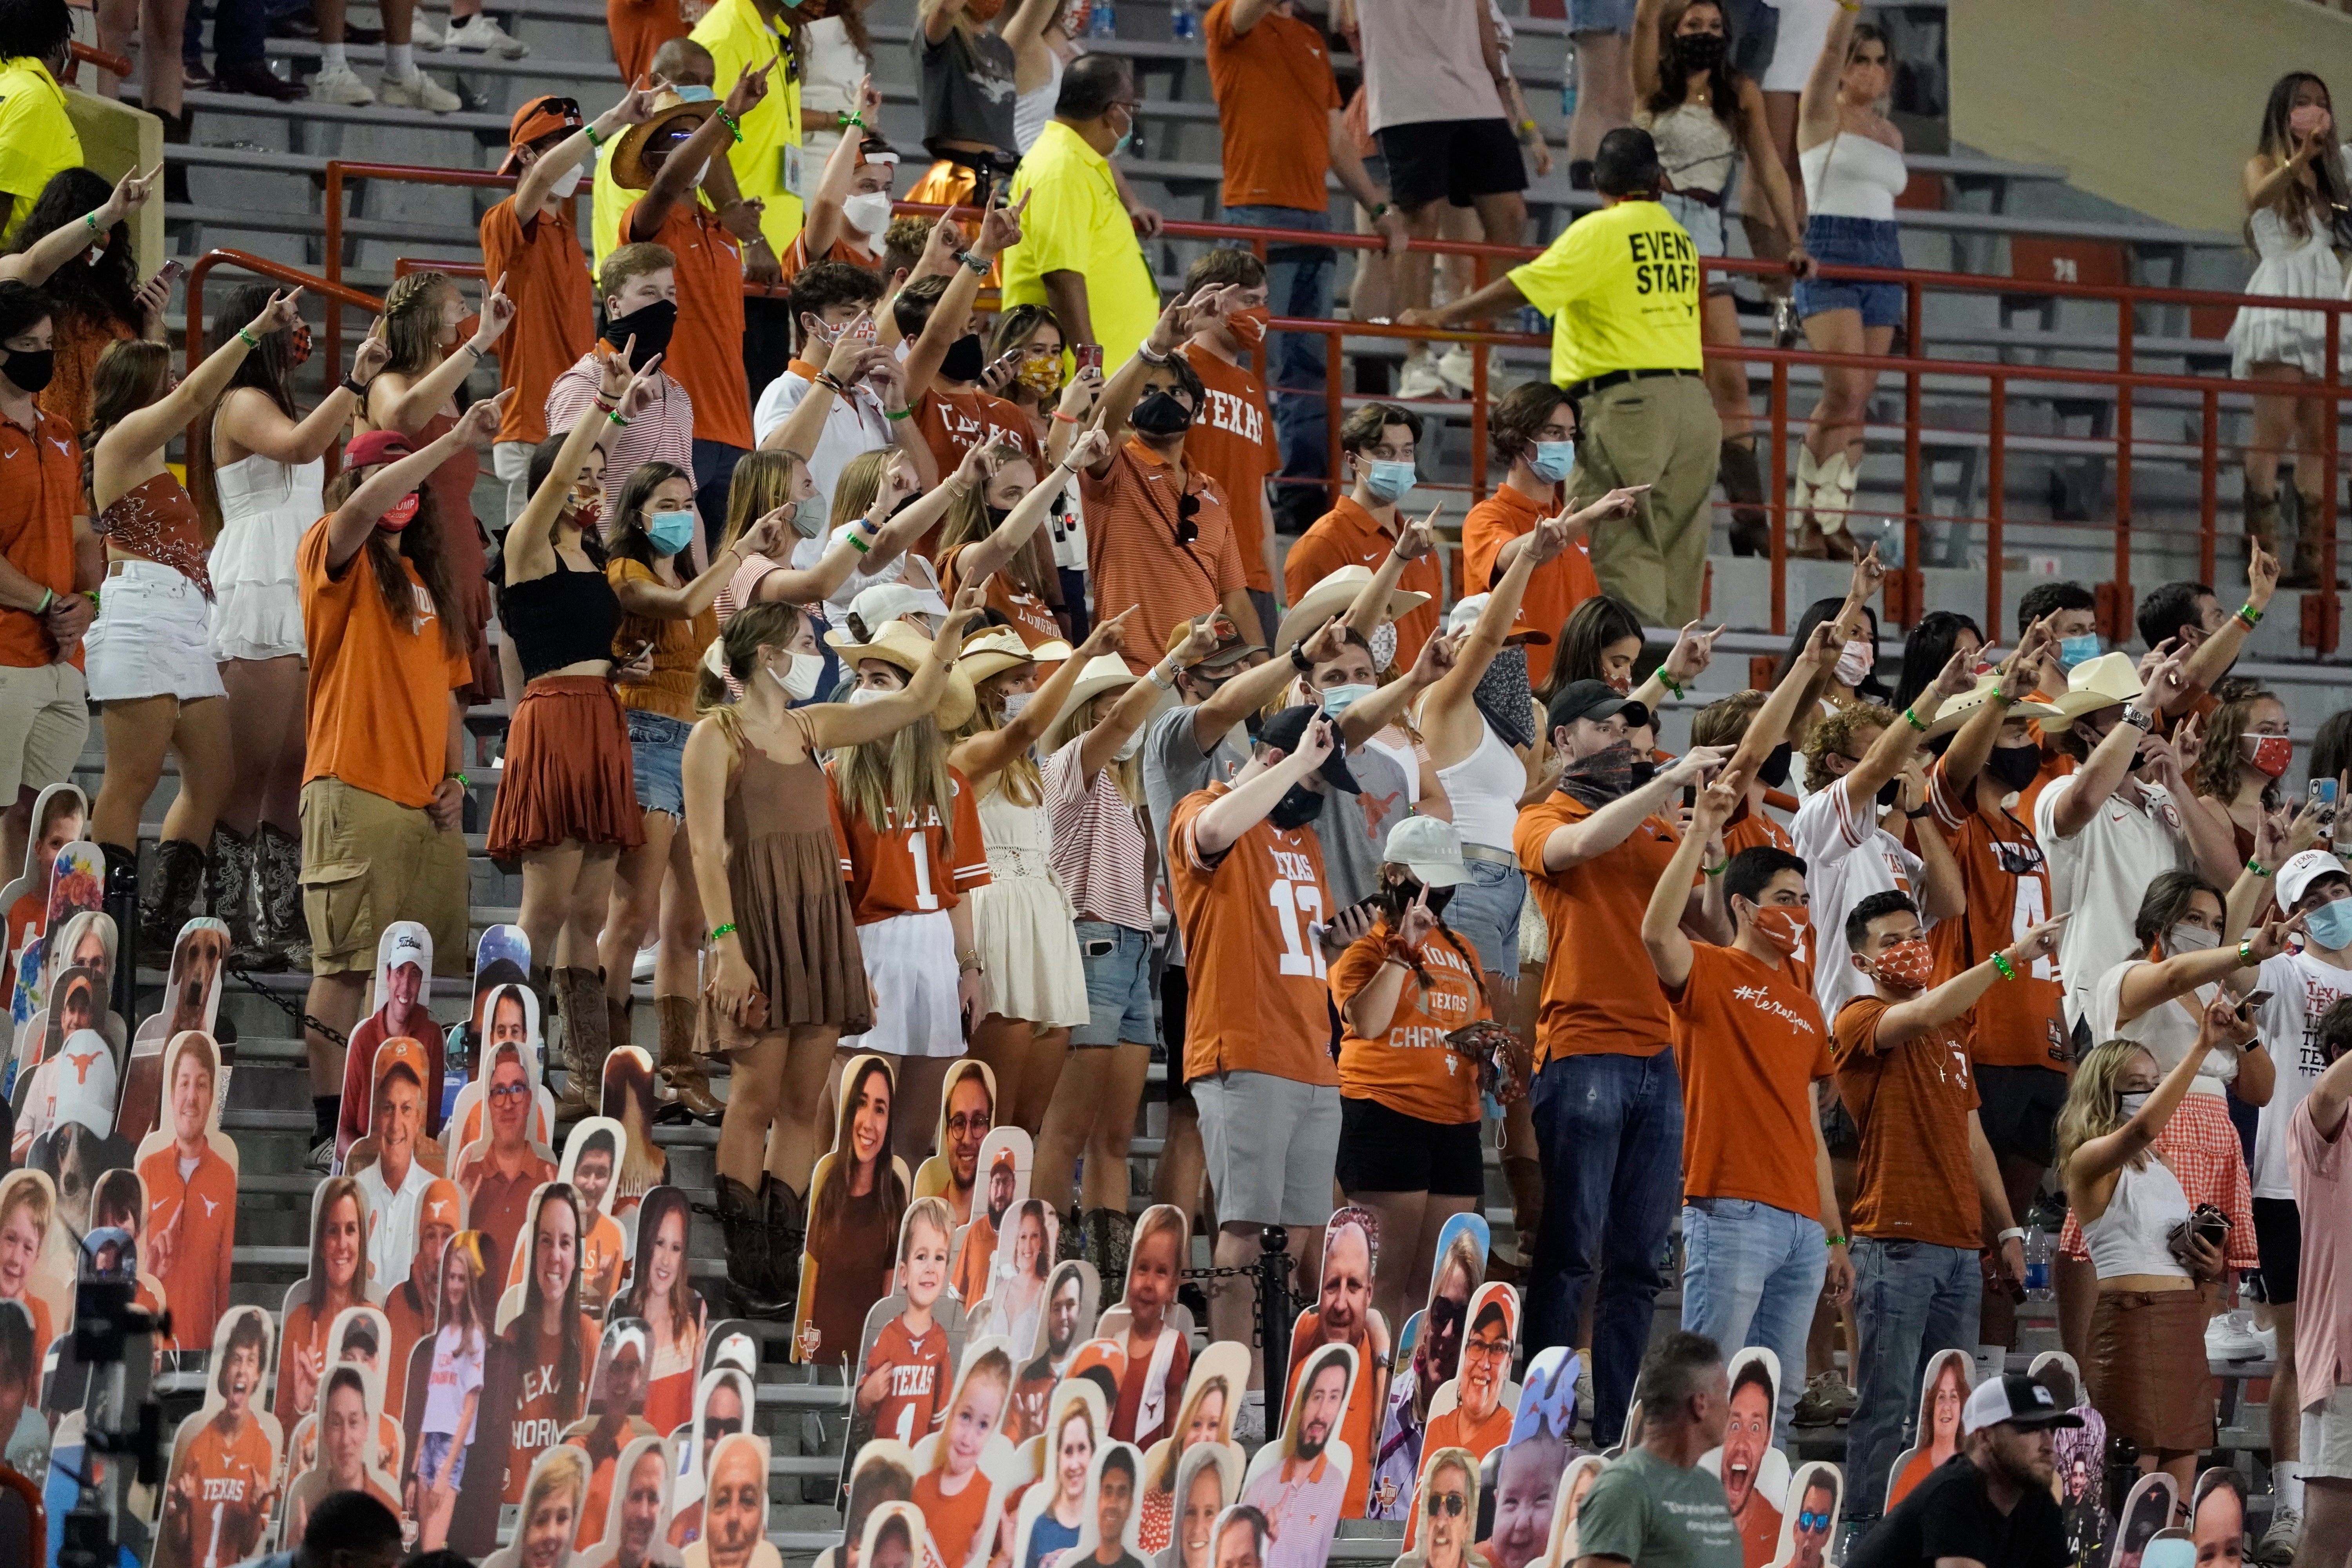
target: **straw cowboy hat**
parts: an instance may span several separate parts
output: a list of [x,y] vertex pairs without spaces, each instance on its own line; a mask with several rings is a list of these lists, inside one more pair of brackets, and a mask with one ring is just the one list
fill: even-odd
[[[1373,576],[1372,568],[1360,563],[1344,566],[1316,584],[1282,616],[1276,646],[1286,649],[1315,631],[1329,617],[1345,613]],[[1427,604],[1430,595],[1393,588],[1389,596],[1383,617],[1391,621]]]
[[[2000,677],[1996,672],[1981,675],[1973,689],[1945,701],[1926,733],[1929,738],[1956,731],[2000,688]],[[2057,706],[2022,699],[2011,704],[2004,718],[2008,720],[2038,720],[2046,727],[2063,716]]]
[[[877,658],[901,669],[910,682],[930,657],[933,643],[913,626],[901,620],[886,624],[868,644],[855,643],[843,629],[828,630],[824,638],[853,673],[857,662]],[[952,731],[970,720],[976,709],[976,696],[971,678],[964,671],[950,665],[947,685],[932,715],[943,731]]]
[[982,630],[965,639],[956,667],[975,686],[999,674],[1025,663],[1060,663],[1073,656],[1068,644],[1056,638],[1032,649],[1013,628],[994,626]]
[[1128,689],[1138,678],[1129,668],[1123,658],[1114,653],[1095,657],[1082,668],[1066,701],[1045,731],[1040,745],[1048,756],[1066,743],[1073,732],[1079,715],[1092,699],[1107,691]]
[[694,101],[686,100],[673,89],[665,88],[656,95],[656,110],[644,123],[628,128],[614,146],[612,155],[612,178],[616,187],[640,191],[651,187],[656,171],[645,164],[645,153],[650,144],[672,148],[705,122],[720,106],[715,99]]
[[[1474,629],[1491,598],[1491,594],[1479,594],[1464,598],[1449,612],[1445,625],[1445,634],[1452,637],[1463,637]],[[1507,646],[1526,645],[1549,646],[1553,640],[1552,634],[1528,622],[1523,611],[1516,613],[1503,641]]]
[[2129,655],[2119,651],[2103,655],[2075,667],[2070,673],[2068,689],[2053,698],[2054,716],[2042,721],[2044,731],[2062,731],[2069,729],[2077,718],[2104,708],[2136,700],[2142,695],[2143,686],[2136,663]]

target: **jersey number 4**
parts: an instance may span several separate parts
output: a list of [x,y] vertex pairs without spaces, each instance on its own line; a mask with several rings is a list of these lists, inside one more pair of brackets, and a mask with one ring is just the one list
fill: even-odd
[[1326,979],[1326,963],[1314,931],[1324,921],[1324,895],[1322,888],[1281,879],[1271,883],[1266,896],[1275,911],[1284,948],[1279,962],[1280,974],[1310,976],[1318,980]]

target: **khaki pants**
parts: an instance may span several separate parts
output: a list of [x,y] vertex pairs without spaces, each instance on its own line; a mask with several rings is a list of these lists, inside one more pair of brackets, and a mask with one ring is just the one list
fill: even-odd
[[436,828],[428,814],[327,776],[309,781],[299,795],[302,835],[301,877],[306,921],[313,946],[313,974],[373,971],[382,931],[398,921],[423,924],[432,939],[436,974],[461,976],[468,971],[470,876],[463,834]]
[[1618,384],[1581,401],[1581,433],[1567,493],[1571,509],[1587,505],[1613,488],[1646,483],[1654,487],[1641,498],[1632,519],[1599,523],[1590,540],[1591,563],[1603,590],[1633,605],[1646,625],[1677,627],[1699,614],[1711,527],[1710,504],[1720,449],[1721,426],[1704,381],[1696,374],[1640,379]]

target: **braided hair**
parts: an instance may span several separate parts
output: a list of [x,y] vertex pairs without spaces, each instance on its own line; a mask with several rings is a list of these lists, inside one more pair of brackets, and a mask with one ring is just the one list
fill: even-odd
[[[1492,996],[1485,977],[1485,971],[1475,953],[1445,921],[1442,913],[1431,910],[1436,931],[1456,953],[1474,978],[1483,1002],[1492,1010]],[[1384,929],[1392,933],[1401,929],[1405,909],[1409,907],[1408,884],[1385,883],[1379,896],[1384,910]],[[1424,996],[1435,987],[1417,951],[1400,955],[1412,973]],[[1411,897],[1418,897],[1422,885],[1415,881]]]

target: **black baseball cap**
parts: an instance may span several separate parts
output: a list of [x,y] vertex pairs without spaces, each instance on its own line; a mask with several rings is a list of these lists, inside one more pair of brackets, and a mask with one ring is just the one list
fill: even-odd
[[[1257,738],[1261,744],[1280,748],[1287,756],[1298,748],[1308,723],[1322,714],[1318,705],[1306,704],[1286,708],[1264,723]],[[1334,745],[1318,772],[1334,789],[1351,794],[1362,794],[1361,787],[1347,765],[1343,741]]]
[[1629,728],[1638,728],[1651,723],[1651,716],[1646,705],[1622,695],[1601,679],[1588,679],[1571,682],[1554,696],[1547,710],[1548,726],[1554,731],[1579,719],[1600,721],[1622,713]]
[[1969,1395],[1962,1411],[1961,1428],[1965,1435],[2003,1423],[2026,1431],[2057,1428],[2081,1428],[2084,1424],[2081,1416],[2058,1405],[2051,1391],[2028,1374],[2011,1373],[1979,1384]]

